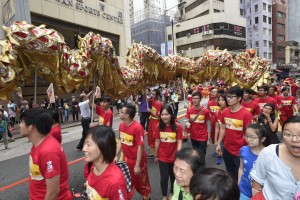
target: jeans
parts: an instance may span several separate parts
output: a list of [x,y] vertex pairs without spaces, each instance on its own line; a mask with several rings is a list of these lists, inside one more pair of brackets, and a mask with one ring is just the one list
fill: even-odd
[[198,141],[191,139],[191,141],[193,148],[194,148],[200,151],[204,156],[205,158],[207,146],[207,141]]
[[170,193],[173,193],[173,184],[175,180],[175,177],[173,169],[174,165],[174,163],[169,163],[161,161],[159,161],[160,180],[160,184],[162,193],[163,196],[167,196],[167,192],[168,186],[169,177],[170,177],[170,181],[171,185],[170,189]]
[[64,115],[65,123],[67,123],[69,118],[69,109],[65,109],[64,111]]
[[148,112],[141,112],[140,117],[140,123],[143,127],[145,131],[146,130],[147,132],[148,128],[149,122],[150,113]]
[[225,147],[223,149],[223,158],[225,163],[226,169],[229,173],[231,173],[233,177],[237,180],[238,180],[238,171],[240,163],[240,159],[239,156],[235,156],[231,154],[227,151]]
[[81,124],[83,129],[82,134],[82,138],[80,140],[78,146],[77,144],[77,149],[82,149],[83,147],[84,142],[88,131],[89,129],[89,125],[91,122],[91,118],[82,118],[81,120]]

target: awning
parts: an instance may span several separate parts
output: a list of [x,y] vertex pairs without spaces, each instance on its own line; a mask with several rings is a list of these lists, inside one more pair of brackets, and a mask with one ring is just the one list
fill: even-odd
[[273,71],[281,73],[282,72],[284,71],[277,69],[273,69]]

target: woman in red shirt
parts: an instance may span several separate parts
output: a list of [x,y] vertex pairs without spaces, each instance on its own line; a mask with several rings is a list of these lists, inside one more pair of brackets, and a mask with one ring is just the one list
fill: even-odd
[[182,142],[183,132],[181,124],[177,123],[175,119],[173,108],[169,105],[165,105],[162,109],[159,123],[154,130],[155,146],[155,152],[154,150],[155,159],[154,161],[159,164],[160,176],[160,183],[163,196],[163,200],[167,200],[167,193],[169,177],[170,177],[171,188],[170,195],[171,197],[173,193],[173,184],[175,180],[175,176],[173,170],[176,152],[180,150],[182,146]]
[[62,136],[61,127],[59,121],[59,115],[58,110],[52,110],[52,118],[53,122],[52,127],[50,131],[50,135],[51,135],[60,143],[62,143]]

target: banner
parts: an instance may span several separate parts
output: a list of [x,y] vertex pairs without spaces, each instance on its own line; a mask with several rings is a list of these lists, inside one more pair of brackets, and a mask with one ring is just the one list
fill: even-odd
[[53,83],[51,83],[47,90],[47,93],[50,103],[55,103],[55,97],[54,92]]

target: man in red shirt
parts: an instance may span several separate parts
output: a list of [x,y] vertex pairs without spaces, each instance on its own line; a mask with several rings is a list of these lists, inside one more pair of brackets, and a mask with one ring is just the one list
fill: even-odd
[[123,122],[119,125],[119,139],[117,147],[117,152],[116,161],[118,156],[122,149],[123,151],[124,159],[128,165],[132,181],[133,186],[136,188],[137,192],[143,196],[143,199],[150,199],[151,189],[148,173],[146,153],[144,149],[144,129],[139,122],[134,120],[136,110],[135,106],[131,105],[126,105],[121,109],[120,118]]
[[29,161],[30,176],[29,191],[31,200],[57,199],[60,200],[72,200],[72,194],[69,189],[68,180],[68,168],[66,156],[61,145],[52,135],[47,135],[50,131],[52,123],[52,118],[50,112],[41,108],[36,108],[34,109],[26,110],[22,115],[20,126],[20,133],[21,135],[29,138],[29,140],[33,145],[31,149]]
[[190,136],[193,148],[199,149],[204,156],[206,155],[206,149],[209,144],[210,144],[211,140],[211,127],[210,114],[208,109],[200,105],[201,100],[202,96],[199,92],[195,92],[192,94],[193,106],[188,109],[186,114],[186,118],[189,120],[186,124],[186,126],[188,130],[189,133],[190,131]]
[[259,86],[258,89],[258,93],[260,97],[255,100],[255,101],[259,106],[259,114],[261,114],[263,110],[264,105],[267,103],[273,103],[275,106],[275,110],[278,110],[278,108],[276,100],[272,98],[267,95],[268,91],[268,86]]
[[104,125],[112,127],[113,119],[113,113],[110,108],[110,106],[111,98],[109,96],[105,95],[100,98],[100,107],[98,104],[96,107],[96,112],[99,116],[98,126],[99,125]]
[[[241,147],[247,144],[243,136],[248,125],[253,122],[253,117],[251,113],[247,109],[241,105],[243,94],[243,90],[238,87],[232,87],[228,93],[227,98],[229,107],[224,110],[221,115],[220,120],[221,124],[220,127],[220,133],[218,141],[216,148],[216,152],[217,152],[219,156],[223,155],[224,163],[225,161],[226,170],[231,173],[236,180],[238,179],[238,171],[240,163],[239,153]],[[224,143],[224,149],[222,153],[221,149],[221,144],[222,140]]]
[[277,93],[277,89],[276,86],[270,86],[268,92],[268,96],[274,99],[276,99],[274,100],[278,103],[277,104],[278,109],[281,109],[282,105],[281,98],[281,96],[276,94]]
[[298,104],[294,97],[289,95],[290,91],[289,87],[285,87],[287,86],[283,87],[281,91],[283,95],[281,98],[282,106],[281,110],[280,111],[280,121],[281,127],[285,121],[289,118],[296,114],[298,114]]
[[295,98],[298,88],[299,90],[299,87],[296,82],[293,82],[291,85],[291,92],[292,96],[294,96]]
[[208,103],[208,106],[207,106],[210,112],[211,120],[211,138],[213,143],[215,140],[215,128],[217,120],[216,113],[216,112],[220,111],[220,108],[218,104],[218,99],[219,95],[218,94],[218,90],[216,89],[212,89],[211,94],[211,99]]
[[251,95],[253,90],[246,88],[248,89],[244,89],[243,99],[241,103],[242,106],[244,107],[253,115],[254,119],[258,117],[258,113],[260,112],[259,109],[259,107],[257,103],[252,100],[250,95]]
[[153,136],[156,125],[159,123],[160,115],[160,113],[162,106],[161,100],[160,102],[158,98],[160,94],[160,93],[158,89],[156,89],[152,91],[152,99],[149,100],[149,103],[152,109],[148,108],[148,112],[150,113],[150,119],[148,129],[148,146],[150,147],[151,151],[149,157],[154,158],[154,155],[155,139]]

